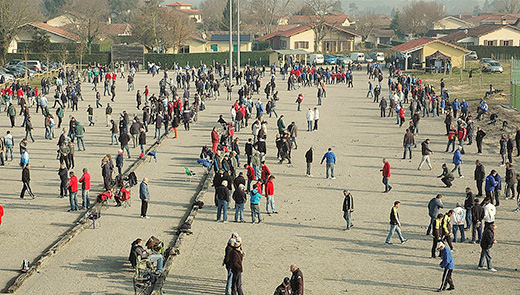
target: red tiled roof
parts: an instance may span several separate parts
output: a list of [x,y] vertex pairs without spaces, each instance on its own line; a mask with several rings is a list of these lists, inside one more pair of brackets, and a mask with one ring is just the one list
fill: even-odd
[[486,13],[464,20],[466,21],[475,23],[476,22],[487,22],[485,21],[494,22],[499,22],[503,20],[514,23],[518,19],[520,18],[520,14],[510,14],[490,13]]
[[433,38],[419,38],[393,47],[394,50],[402,52],[408,52],[415,51],[412,49],[418,49],[423,47],[428,44],[435,42],[443,44],[466,52],[470,52],[470,50],[468,50],[459,46],[452,44],[442,40]]
[[32,22],[28,24],[30,25],[46,31],[51,32],[55,34],[74,41],[79,41],[80,37],[77,35],[59,27],[54,27],[45,23],[41,22]]
[[201,13],[201,11],[197,9],[178,9],[180,10],[175,10],[177,11],[185,14],[194,15],[200,15]]
[[344,26],[337,26],[326,23],[325,25],[338,30],[344,32],[353,36],[355,36],[359,37],[359,35],[353,32],[346,29],[345,28]]
[[192,6],[192,4],[182,2],[176,1],[178,2],[169,3],[171,4],[166,4],[166,6]]
[[467,30],[467,35],[464,30],[460,30],[446,36],[439,38],[445,41],[450,42],[458,41],[467,37],[479,37],[498,30],[504,28],[510,28],[516,30],[520,30],[520,28],[508,25],[494,24],[484,24]]
[[126,23],[122,23],[124,24],[109,24],[105,26],[104,25],[103,32],[107,35],[114,36],[123,35],[126,33],[127,29],[130,29],[130,24]]
[[303,25],[305,26],[299,26],[284,30],[279,30],[275,32],[256,38],[256,40],[260,41],[264,41],[272,38],[276,36],[286,37],[290,37],[303,32],[304,32],[311,29],[309,28],[311,27]]

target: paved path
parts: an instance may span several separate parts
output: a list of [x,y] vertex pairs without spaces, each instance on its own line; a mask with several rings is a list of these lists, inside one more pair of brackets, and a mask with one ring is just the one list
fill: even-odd
[[[299,128],[298,149],[293,151],[293,167],[276,164],[274,138],[277,131],[275,118],[269,119],[269,130],[267,163],[276,178],[275,187],[276,206],[280,214],[269,216],[264,214],[265,199],[261,201],[261,209],[265,220],[264,224],[216,223],[216,208],[207,206],[199,212],[192,228],[195,234],[185,241],[164,289],[167,294],[224,294],[226,271],[221,265],[225,246],[231,232],[241,233],[246,254],[244,261],[243,286],[246,294],[271,294],[285,276],[290,276],[289,265],[296,262],[303,271],[305,282],[305,294],[375,294],[425,294],[436,290],[440,284],[442,270],[438,267],[439,260],[430,258],[431,238],[424,235],[429,221],[426,207],[429,200],[438,193],[444,194],[445,210],[455,207],[456,202],[463,202],[465,186],[475,187],[472,178],[474,159],[480,158],[488,171],[498,168],[498,156],[488,155],[494,148],[488,148],[483,156],[475,156],[476,146],[470,146],[464,158],[463,172],[467,178],[456,179],[451,189],[444,188],[437,177],[443,162],[451,163],[452,155],[443,153],[446,142],[442,118],[425,118],[421,120],[418,144],[426,138],[432,139],[434,171],[416,171],[420,156],[420,149],[414,149],[413,161],[402,160],[402,140],[405,129],[395,126],[395,118],[380,119],[378,106],[365,97],[367,81],[364,72],[355,72],[355,89],[348,89],[343,85],[327,85],[327,96],[321,108],[320,131],[310,133],[306,131],[305,111],[316,103],[315,88],[306,88],[287,93],[285,81],[278,80],[281,101],[277,103],[277,113],[285,115],[287,125],[294,120]],[[479,245],[455,244],[454,256],[457,267],[453,276],[457,288],[465,293],[489,293],[516,294],[520,286],[518,271],[520,243],[517,225],[520,216],[510,211],[514,208],[514,201],[504,201],[498,210],[496,239],[500,242],[492,249],[493,261],[499,273],[476,270],[479,257]],[[403,202],[400,210],[404,234],[410,241],[406,244],[385,245],[384,240],[388,232],[389,213],[395,199]],[[354,228],[347,233],[341,212],[344,188],[348,188],[355,198]],[[332,147],[338,158],[335,181],[324,179],[325,167],[318,162],[328,147]],[[388,194],[383,194],[380,171],[383,157],[388,158],[392,166],[391,183],[394,189]],[[305,152],[312,144],[316,147],[313,169],[314,178],[305,177]],[[302,112],[296,112],[295,100],[299,90],[305,95]],[[211,203],[212,193],[206,195],[206,203]],[[246,217],[250,220],[249,209],[246,205]],[[500,173],[505,174],[505,168],[499,168]],[[249,137],[240,133],[241,138]]]

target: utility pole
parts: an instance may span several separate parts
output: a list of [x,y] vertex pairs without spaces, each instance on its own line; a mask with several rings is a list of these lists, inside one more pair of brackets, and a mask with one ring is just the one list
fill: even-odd
[[233,31],[232,20],[232,0],[229,0],[229,58],[228,73],[230,81],[232,80],[233,68],[232,62],[233,60],[233,56],[232,58],[233,52],[232,32]]
[[240,61],[240,53],[241,49],[240,40],[240,0],[237,0],[237,70],[239,73],[241,64]]

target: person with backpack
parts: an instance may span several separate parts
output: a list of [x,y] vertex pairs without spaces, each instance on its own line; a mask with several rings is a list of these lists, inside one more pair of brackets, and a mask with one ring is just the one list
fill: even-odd
[[303,97],[302,93],[299,93],[297,98],[295,102],[297,103],[297,111],[301,111],[301,104],[303,101]]

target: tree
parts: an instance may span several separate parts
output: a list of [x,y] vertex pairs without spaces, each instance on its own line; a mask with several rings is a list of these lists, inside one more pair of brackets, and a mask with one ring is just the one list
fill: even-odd
[[399,23],[400,25],[400,12],[397,8],[394,12],[394,16],[393,17],[390,25],[390,29],[393,30],[396,35],[401,39],[405,36],[404,35],[400,28]]
[[334,11],[334,7],[337,7],[336,0],[307,0],[306,3],[309,7],[311,13],[306,15],[309,21],[309,27],[313,30],[315,37],[315,50],[318,51],[318,46],[326,35],[331,29],[331,25],[333,26],[337,24],[327,24],[326,20],[326,16],[330,14]]
[[45,15],[49,17],[53,17],[59,14],[63,7],[67,4],[67,0],[44,0],[43,2],[43,6],[45,11]]
[[274,31],[276,31],[278,26],[278,21],[279,15],[284,15],[287,8],[291,1],[292,0],[267,0],[261,1],[253,0],[250,2],[251,10],[257,14],[260,19],[261,23],[264,27],[264,32],[268,34],[272,32],[274,27]]
[[[223,10],[221,21],[219,25],[219,28],[224,31],[229,31],[229,24],[230,14],[229,7],[230,1],[233,1],[232,6],[232,10],[231,15],[232,13],[232,17],[236,22],[237,10],[236,1],[234,0],[227,0],[226,5]],[[235,27],[235,24],[232,25]]]
[[204,0],[200,5],[202,13],[202,17],[204,21],[203,24],[204,29],[209,31],[218,30],[222,21],[223,13],[224,8],[227,2],[226,0]]
[[72,31],[78,35],[86,44],[88,53],[91,53],[91,46],[97,39],[108,19],[109,15],[108,0],[91,0],[87,1],[81,0],[73,0],[66,9],[66,12],[71,16],[70,19],[73,25]]
[[433,23],[441,19],[446,15],[444,6],[433,1],[429,1],[429,2],[421,0],[422,1],[413,2],[403,8],[403,12],[399,20],[399,26],[400,30],[407,34],[414,36],[423,34],[433,27]]
[[155,0],[151,0],[146,2],[142,10],[137,12],[131,17],[132,31],[132,36],[135,41],[138,42],[144,46],[150,51],[153,51],[154,48],[159,49],[160,43],[158,31],[159,17],[160,12],[159,1]]
[[139,1],[135,0],[110,0],[109,3],[109,7],[111,11],[111,12],[120,13],[135,9],[139,6]]
[[369,35],[373,32],[376,27],[376,16],[372,14],[365,14],[361,16],[360,16],[356,22],[356,30],[362,38],[362,43],[364,44]]
[[29,22],[30,18],[33,17],[29,9],[31,6],[31,0],[0,0],[0,64],[4,64],[8,48],[22,24]]
[[354,16],[358,14],[359,13],[359,9],[356,3],[355,2],[351,2],[350,4],[349,2],[349,14]]
[[520,0],[495,0],[492,5],[495,11],[500,12],[507,13],[511,13],[515,14],[520,12]]
[[51,43],[50,41],[50,37],[46,32],[42,30],[36,29],[34,32],[33,36],[33,40],[31,43],[31,48],[33,52],[46,52],[50,51],[50,47]]

